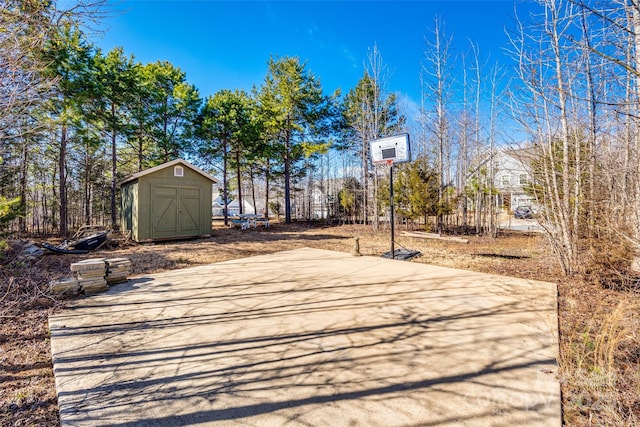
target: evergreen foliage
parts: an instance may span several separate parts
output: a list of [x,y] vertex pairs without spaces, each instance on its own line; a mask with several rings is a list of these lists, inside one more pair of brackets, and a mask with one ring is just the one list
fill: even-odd
[[[441,214],[450,214],[453,209],[453,203],[444,205],[439,204],[438,173],[426,156],[421,156],[410,163],[394,166],[394,205],[396,214],[407,219],[418,222],[429,223],[429,218]],[[378,197],[377,202],[382,210],[388,210],[390,204],[389,179],[390,175],[388,174],[379,182]]]
[[236,171],[236,180],[240,210],[243,214],[241,174],[246,163],[258,156],[259,134],[259,126],[255,112],[256,107],[254,101],[246,92],[238,90],[222,90],[207,99],[198,117],[195,134],[200,142],[197,149],[198,154],[205,159],[221,159],[223,163],[222,176],[223,174],[222,196],[225,204],[224,211],[225,224],[228,224],[227,211],[227,204],[229,200],[227,170],[229,162]]
[[323,138],[330,127],[326,124],[332,113],[332,98],[323,95],[320,82],[297,57],[272,58],[268,61],[268,71],[262,86],[257,93],[258,104],[263,114],[266,139],[272,143],[273,153],[279,156],[274,160],[282,162],[284,180],[285,222],[291,223],[291,181],[305,153],[314,153],[316,145],[318,150],[324,149],[325,145],[315,143],[317,137]]

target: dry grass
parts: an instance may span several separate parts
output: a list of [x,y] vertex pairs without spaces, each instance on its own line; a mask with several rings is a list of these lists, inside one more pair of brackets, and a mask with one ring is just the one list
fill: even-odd
[[640,421],[640,296],[598,288],[593,285],[576,283],[562,283],[560,287],[560,361],[563,396],[563,411],[566,424],[573,426],[638,426]]
[[[368,227],[354,225],[331,227],[303,224],[285,225],[276,223],[272,227],[243,231],[216,226],[212,239],[142,245],[131,245],[98,251],[87,255],[48,255],[33,263],[23,263],[11,258],[1,261],[0,280],[0,426],[59,426],[47,326],[48,313],[64,305],[64,301],[56,301],[43,294],[47,281],[68,275],[70,263],[89,257],[127,257],[132,260],[136,275],[304,247],[350,252],[354,249],[354,237],[359,237],[360,250],[363,255],[379,256],[390,249],[389,231],[384,229],[374,232]],[[640,295],[599,287],[586,281],[561,279],[559,270],[543,236],[536,234],[515,233],[502,235],[497,239],[469,235],[469,244],[404,237],[399,229],[396,235],[397,246],[421,251],[422,256],[413,261],[418,262],[532,279],[557,282],[559,291],[560,357],[564,421],[567,426],[639,426],[640,413]]]

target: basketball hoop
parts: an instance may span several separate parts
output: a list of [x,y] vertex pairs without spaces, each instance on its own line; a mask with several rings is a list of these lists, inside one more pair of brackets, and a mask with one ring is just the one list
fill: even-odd
[[394,239],[394,208],[393,179],[394,163],[400,164],[410,162],[411,158],[410,142],[408,133],[404,133],[370,141],[370,150],[372,163],[375,165],[382,164],[389,166],[389,183],[390,205],[391,246],[390,254],[392,260],[395,258]]
[[374,140],[370,141],[370,147],[371,159],[373,164],[386,164],[391,166],[394,164],[406,163],[411,161],[411,152],[410,148],[409,135],[406,133]]

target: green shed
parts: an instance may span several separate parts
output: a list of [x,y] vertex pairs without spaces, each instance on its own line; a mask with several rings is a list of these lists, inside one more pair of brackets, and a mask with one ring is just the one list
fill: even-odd
[[217,182],[213,177],[182,159],[178,159],[134,174],[121,182],[121,225],[123,230],[131,232],[131,238],[138,242],[143,242],[210,236],[212,231],[211,211],[212,201],[212,185]]

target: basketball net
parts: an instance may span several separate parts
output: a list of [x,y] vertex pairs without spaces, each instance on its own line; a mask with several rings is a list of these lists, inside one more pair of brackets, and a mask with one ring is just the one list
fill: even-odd
[[375,166],[384,165],[389,166],[393,166],[394,162],[393,159],[385,159],[387,160],[382,160],[373,162],[373,163]]

